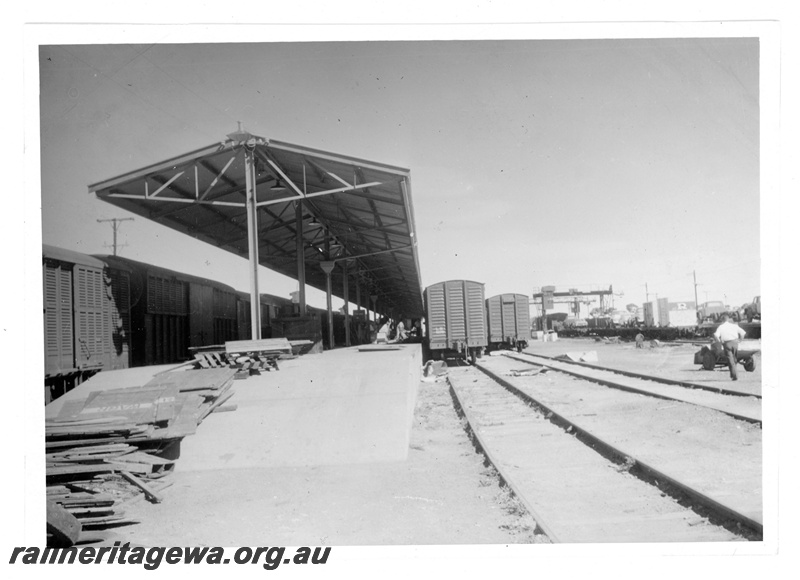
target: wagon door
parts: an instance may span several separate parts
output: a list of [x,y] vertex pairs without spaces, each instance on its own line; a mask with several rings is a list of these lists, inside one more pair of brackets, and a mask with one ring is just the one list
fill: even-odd
[[530,308],[527,295],[519,294],[515,296],[516,302],[516,334],[517,340],[521,340],[530,341],[531,337],[531,331]]
[[500,296],[495,296],[486,300],[487,319],[488,331],[488,339],[490,343],[499,343],[503,341],[503,337],[501,323],[500,323],[502,315],[502,305]]
[[501,296],[502,310],[502,336],[504,342],[512,343],[516,341],[517,335],[517,318],[516,314],[517,306],[515,295],[505,294]]
[[483,284],[468,281],[464,283],[464,296],[466,315],[466,333],[467,345],[471,347],[476,347],[487,346],[486,318],[484,292],[484,288]]
[[214,312],[214,294],[211,286],[194,282],[189,282],[189,317],[190,347],[197,347],[215,345]]
[[173,277],[165,277],[150,273],[148,277],[147,298],[147,313],[145,319],[145,329],[147,340],[145,358],[146,364],[162,364],[180,361],[185,356],[188,327],[186,321],[189,308],[187,295],[188,291],[186,283]]
[[468,324],[466,312],[467,304],[467,300],[465,296],[465,283],[462,281],[452,281],[446,283],[446,318],[448,347],[451,347],[454,342],[465,342],[468,336]]
[[107,298],[103,273],[102,269],[83,265],[75,265],[74,270],[73,285],[75,332],[75,351],[76,367],[83,370],[102,368],[103,360],[110,337],[110,310]]
[[46,376],[57,375],[74,367],[73,320],[72,297],[72,270],[56,263],[44,263],[43,269],[45,372]]
[[445,299],[445,288],[443,282],[429,287],[425,293],[427,317],[426,324],[430,348],[434,350],[444,349],[448,347],[447,323],[447,317]]

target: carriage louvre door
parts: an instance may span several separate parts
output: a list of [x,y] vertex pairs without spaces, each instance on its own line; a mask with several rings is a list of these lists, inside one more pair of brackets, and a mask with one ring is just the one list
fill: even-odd
[[43,267],[44,323],[45,355],[45,374],[52,375],[74,368],[73,322],[72,301],[72,274],[71,270],[47,262]]
[[444,285],[437,285],[429,288],[426,295],[427,301],[427,332],[432,348],[444,348],[447,336],[446,319],[447,319],[446,312]]
[[466,318],[467,326],[467,336],[472,346],[484,345],[485,327],[485,309],[484,294],[482,285],[465,283],[466,303],[467,314]]
[[[213,291],[214,335],[213,344],[222,344],[227,341],[235,339],[236,305],[236,299],[233,293],[214,288]],[[270,327],[269,305],[262,305],[262,326]]]
[[447,283],[446,288],[446,301],[449,347],[455,341],[466,341],[467,337],[467,333],[466,314],[465,310],[466,306],[465,291],[463,283],[459,282]]
[[487,301],[488,307],[488,321],[490,337],[490,342],[503,342],[503,334],[500,322],[502,315],[502,303],[500,299],[496,298],[491,298]]
[[517,333],[518,339],[525,340],[529,340],[531,337],[531,330],[530,311],[527,295],[518,295],[516,299]]
[[108,304],[104,299],[105,293],[105,287],[102,270],[76,265],[75,270],[74,283],[76,340],[75,347],[76,367],[81,368],[96,368],[101,366],[108,327],[109,319],[107,310]]
[[502,308],[502,323],[503,329],[502,331],[503,339],[510,338],[512,339],[517,336],[516,325],[516,304],[515,297],[503,295],[501,298]]

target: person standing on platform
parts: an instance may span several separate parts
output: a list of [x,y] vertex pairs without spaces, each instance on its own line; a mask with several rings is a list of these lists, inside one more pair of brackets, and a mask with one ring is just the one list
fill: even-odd
[[716,340],[722,343],[729,367],[731,380],[736,381],[738,380],[736,367],[737,363],[738,347],[740,340],[744,338],[747,333],[735,322],[731,321],[729,315],[725,314],[722,317],[722,323],[716,330],[713,335]]
[[402,342],[406,340],[407,336],[405,329],[405,325],[403,320],[404,319],[400,318],[397,324],[396,331],[396,342]]

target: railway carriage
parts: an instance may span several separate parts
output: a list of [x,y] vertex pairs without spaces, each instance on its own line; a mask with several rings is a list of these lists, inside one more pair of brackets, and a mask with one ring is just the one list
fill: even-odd
[[484,283],[466,280],[450,280],[431,285],[424,290],[424,301],[427,314],[427,335],[428,345],[434,358],[444,358],[455,354],[473,362],[482,355],[488,344],[487,334],[484,289]]
[[130,366],[142,366],[181,362],[190,358],[189,348],[223,344],[227,341],[239,339],[237,292],[229,285],[116,256],[99,256],[108,266],[112,279],[127,270],[130,274],[131,297],[130,302],[131,345]]
[[528,346],[531,338],[530,321],[530,310],[528,297],[523,294],[502,294],[486,299],[486,313],[488,332],[488,341],[491,349],[498,349],[509,348],[521,351]]

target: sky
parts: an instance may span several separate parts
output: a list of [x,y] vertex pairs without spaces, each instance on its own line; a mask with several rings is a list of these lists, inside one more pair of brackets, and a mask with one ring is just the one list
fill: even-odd
[[[44,43],[39,52],[42,242],[88,253],[111,253],[112,225],[98,220],[133,216],[88,194],[88,185],[222,140],[241,122],[246,130],[261,136],[410,169],[422,286],[450,279],[470,279],[486,283],[486,297],[505,292],[531,294],[546,285],[585,291],[613,287],[616,306],[662,298],[677,301],[716,300],[738,307],[761,293],[759,77],[759,38],[541,39],[216,43],[196,44],[164,33],[158,42],[119,44]],[[245,291],[248,287],[247,261],[138,217],[119,226],[119,254],[127,257],[218,280]],[[261,268],[261,291],[284,296],[296,288],[296,282]],[[309,289],[309,303],[324,307],[324,295]]]

